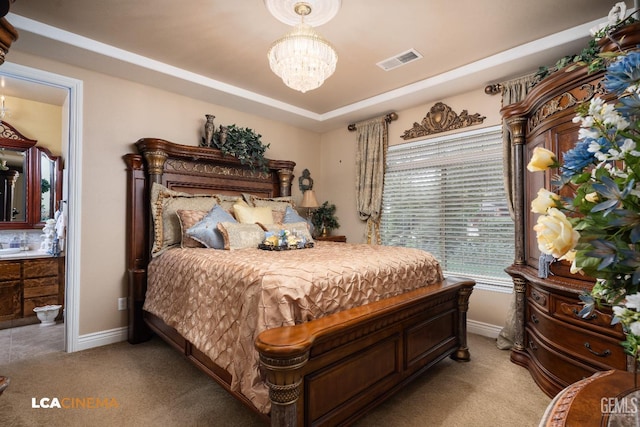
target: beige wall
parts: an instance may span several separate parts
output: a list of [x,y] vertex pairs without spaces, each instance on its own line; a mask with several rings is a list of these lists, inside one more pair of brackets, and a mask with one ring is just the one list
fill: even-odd
[[[303,169],[309,168],[320,203],[325,200],[335,203],[341,227],[337,233],[346,235],[350,242],[362,242],[364,230],[355,210],[355,133],[347,131],[346,126],[320,135],[225,107],[188,98],[173,93],[30,55],[12,49],[10,61],[82,80],[84,92],[83,105],[81,225],[81,253],[79,333],[83,335],[126,326],[126,312],[117,310],[117,298],[126,296],[125,255],[125,167],[121,157],[132,150],[132,143],[143,137],[156,137],[187,145],[199,145],[205,114],[214,114],[216,125],[233,123],[256,130],[270,146],[267,157],[296,161],[293,195],[299,201],[301,197],[296,181]],[[503,324],[510,295],[476,290],[471,300],[470,319],[499,326]],[[482,127],[499,123],[499,98],[486,96],[480,88],[475,92],[441,100],[458,112],[465,108],[472,114],[478,112],[487,117]],[[405,142],[399,136],[416,121],[420,121],[433,103],[399,112],[399,119],[390,124],[390,144]]]
[[38,140],[37,146],[49,149],[53,155],[58,156],[63,155],[62,142],[62,107],[58,106],[15,97],[5,96],[5,107],[9,110],[9,114],[4,120],[15,128],[27,138]]

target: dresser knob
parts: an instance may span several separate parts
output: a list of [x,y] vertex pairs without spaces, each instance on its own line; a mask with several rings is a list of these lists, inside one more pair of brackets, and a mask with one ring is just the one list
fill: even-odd
[[538,349],[538,348],[535,344],[535,343],[531,341],[529,342],[529,346],[533,351],[537,351]]
[[590,344],[589,342],[585,342],[584,345],[587,350],[594,355],[598,357],[606,357],[610,355],[611,353],[609,349],[604,350],[602,353],[597,352],[592,349]]
[[532,314],[531,317],[532,322],[536,324],[540,323],[539,322],[539,320],[535,314]]

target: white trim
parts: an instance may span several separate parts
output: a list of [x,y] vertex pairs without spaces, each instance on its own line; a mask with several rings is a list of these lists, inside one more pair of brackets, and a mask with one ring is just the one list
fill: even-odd
[[76,345],[75,351],[80,351],[111,344],[126,341],[128,334],[128,329],[127,326],[113,329],[79,336]]
[[80,204],[82,163],[83,81],[49,72],[9,62],[5,62],[0,69],[0,75],[4,75],[38,84],[60,88],[68,91],[67,99],[63,108],[63,129],[67,133],[62,135],[63,143],[68,142],[68,152],[65,160],[66,180],[63,184],[67,198],[68,219],[67,226],[66,264],[65,280],[66,284],[65,295],[65,351],[70,352],[77,351],[79,335],[79,293],[81,254],[80,246],[81,238],[81,202]]
[[472,320],[467,320],[467,332],[491,338],[497,339],[502,328],[502,327],[478,321]]

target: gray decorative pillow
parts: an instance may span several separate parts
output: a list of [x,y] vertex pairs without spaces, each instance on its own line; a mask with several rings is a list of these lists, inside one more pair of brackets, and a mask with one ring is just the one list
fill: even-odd
[[187,230],[186,234],[193,239],[203,244],[208,248],[220,249],[224,249],[224,239],[217,226],[219,222],[223,222],[236,223],[236,221],[230,213],[229,213],[219,205],[215,205],[202,220]]
[[307,222],[307,220],[298,214],[292,207],[288,206],[285,211],[284,217],[282,223],[288,223]]
[[298,214],[296,210],[291,207],[287,207],[284,216],[282,223],[285,224],[304,222],[307,224],[309,233],[313,235],[313,231],[314,229],[313,225],[310,220],[304,218]]
[[265,234],[264,230],[258,224],[254,224],[223,222],[218,223],[218,227],[224,239],[224,249],[229,250],[249,248],[257,248],[260,243],[264,240]]

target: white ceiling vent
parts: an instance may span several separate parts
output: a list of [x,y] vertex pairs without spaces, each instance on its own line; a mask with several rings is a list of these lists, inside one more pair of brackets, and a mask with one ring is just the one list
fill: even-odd
[[385,71],[389,71],[396,68],[414,61],[419,59],[423,57],[419,52],[414,49],[410,49],[406,51],[392,57],[379,62],[376,64]]

